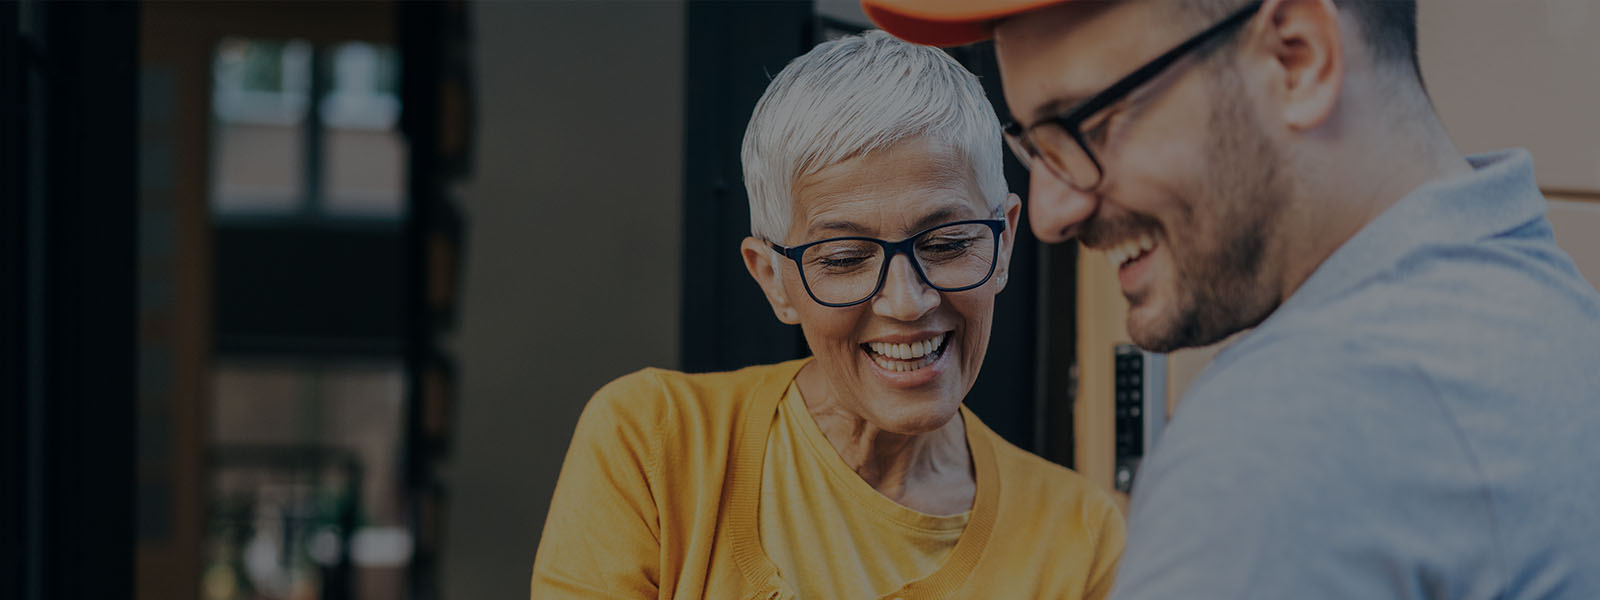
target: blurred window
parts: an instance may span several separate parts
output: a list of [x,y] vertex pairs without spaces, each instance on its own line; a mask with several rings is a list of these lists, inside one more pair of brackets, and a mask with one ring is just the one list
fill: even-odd
[[398,63],[394,48],[366,43],[355,42],[338,45],[322,55],[331,84],[318,105],[324,131],[322,155],[326,166],[321,193],[324,213],[334,216],[395,218],[403,215],[405,147],[396,131],[400,110],[398,83]]
[[376,219],[393,221],[405,217],[406,148],[397,130],[400,109],[397,53],[392,46],[357,41],[317,47],[306,41],[227,38],[218,44],[214,60],[212,209],[219,219]]
[[311,73],[311,45],[304,41],[250,40],[231,38],[219,43],[214,62],[213,112],[215,117],[214,164],[211,193],[213,210],[220,215],[284,215],[303,210],[306,174],[304,153]]
[[206,567],[201,587],[205,599],[341,598],[352,582],[362,598],[401,597],[413,540],[406,523],[400,452],[405,424],[403,366],[397,361],[300,362],[236,360],[220,361],[213,375],[211,510],[206,545]]

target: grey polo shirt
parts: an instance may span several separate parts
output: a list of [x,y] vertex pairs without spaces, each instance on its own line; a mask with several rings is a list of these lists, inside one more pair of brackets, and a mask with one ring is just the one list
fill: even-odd
[[1513,150],[1470,158],[1475,174],[1428,183],[1408,195],[1344,243],[1271,317],[1222,352],[1191,388],[1135,482],[1127,548],[1121,563],[1115,599],[1206,599],[1555,598],[1600,599],[1600,297],[1554,242],[1528,152]]

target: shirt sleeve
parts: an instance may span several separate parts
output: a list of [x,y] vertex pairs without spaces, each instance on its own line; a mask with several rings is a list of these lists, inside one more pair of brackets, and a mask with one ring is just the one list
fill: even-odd
[[535,557],[530,592],[532,600],[655,598],[660,577],[660,532],[655,491],[657,486],[663,409],[662,388],[647,371],[621,378],[598,391],[582,413],[565,458]]
[[1426,379],[1406,366],[1367,360],[1342,360],[1321,355],[1326,361],[1316,365],[1261,361],[1244,371],[1235,366],[1189,396],[1136,480],[1129,520],[1129,538],[1117,578],[1116,600],[1188,598],[1418,598],[1461,597],[1498,572],[1491,556],[1493,523],[1481,474],[1469,458],[1449,414]]

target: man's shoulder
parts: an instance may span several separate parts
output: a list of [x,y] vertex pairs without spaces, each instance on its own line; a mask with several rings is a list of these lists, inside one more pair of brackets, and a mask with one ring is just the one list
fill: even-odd
[[1296,306],[1292,298],[1286,305],[1293,325],[1284,329],[1314,330],[1335,337],[1389,340],[1391,346],[1413,350],[1442,350],[1488,339],[1509,342],[1535,340],[1548,347],[1580,345],[1600,332],[1600,294],[1578,271],[1571,259],[1554,243],[1547,220],[1540,218],[1497,236],[1463,242],[1422,244],[1397,257],[1393,263],[1350,285],[1343,293],[1331,294],[1305,306]]
[[[1362,556],[1377,560],[1395,559],[1386,545],[1393,540],[1435,537],[1474,552],[1484,547],[1488,518],[1479,475],[1424,378],[1406,364],[1388,359],[1360,342],[1343,339],[1246,339],[1219,356],[1221,362],[1189,391],[1135,478],[1129,547],[1119,581],[1133,581],[1134,597],[1164,597],[1173,592],[1164,573],[1185,573],[1178,579],[1218,585],[1202,595],[1239,598],[1293,587],[1278,578],[1305,579],[1345,597],[1369,597],[1361,582],[1341,580],[1333,556]],[[1406,520],[1403,515],[1421,511],[1427,518]],[[1445,521],[1456,523],[1457,531],[1442,526]],[[1424,506],[1443,497],[1443,506]]]
[[[1418,393],[1456,398],[1481,393],[1512,397],[1541,382],[1570,382],[1574,391],[1600,392],[1592,364],[1600,355],[1600,294],[1578,274],[1566,257],[1545,236],[1530,234],[1460,244],[1425,246],[1405,255],[1400,261],[1337,293],[1322,295],[1312,302],[1297,302],[1293,297],[1263,324],[1220,355],[1195,391],[1232,394],[1242,390],[1295,391],[1297,396],[1360,393],[1391,398]],[[1538,229],[1541,220],[1527,226]]]
[[1450,476],[1467,482],[1474,478],[1450,408],[1442,401],[1435,379],[1416,361],[1383,347],[1382,342],[1359,337],[1329,337],[1318,339],[1248,339],[1229,349],[1185,395],[1147,467],[1151,474],[1193,466],[1224,479],[1247,478],[1253,486],[1295,487],[1333,480],[1374,482],[1405,479],[1405,472],[1448,471]]
[[1323,400],[1336,399],[1343,403],[1376,393],[1386,396],[1412,396],[1429,393],[1426,378],[1406,355],[1392,348],[1390,333],[1381,331],[1363,332],[1360,324],[1340,331],[1322,334],[1312,331],[1254,331],[1221,352],[1185,395],[1179,410],[1194,404],[1224,403],[1249,405],[1251,415],[1270,417],[1279,410],[1303,410],[1302,403],[1318,404]]

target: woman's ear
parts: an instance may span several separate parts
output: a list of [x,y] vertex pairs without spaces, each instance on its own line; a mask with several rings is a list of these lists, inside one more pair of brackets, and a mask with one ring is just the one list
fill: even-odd
[[774,261],[782,258],[764,241],[754,237],[746,237],[741,243],[741,251],[747,271],[762,289],[777,318],[783,323],[793,325],[799,324],[799,313],[790,303],[784,287],[780,269],[785,266]]
[[1015,234],[1020,219],[1021,203],[1020,197],[1014,193],[1009,193],[1002,205],[1006,226],[1001,235],[1000,245],[994,277],[997,285],[996,293],[1004,289],[1008,279],[1010,258],[1014,244]]

